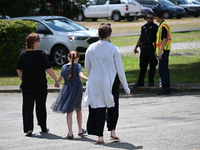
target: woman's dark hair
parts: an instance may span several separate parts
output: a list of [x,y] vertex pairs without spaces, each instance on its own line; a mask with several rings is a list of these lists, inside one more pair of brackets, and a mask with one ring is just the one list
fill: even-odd
[[80,54],[76,51],[70,51],[68,54],[68,58],[72,59],[71,60],[71,62],[70,75],[68,76],[68,80],[72,80],[73,78],[73,73],[74,65],[74,61],[76,58],[80,58]]
[[40,40],[39,35],[35,33],[33,33],[29,34],[26,38],[26,49],[29,49],[34,48],[34,42]]
[[101,23],[100,28],[99,26],[98,32],[100,39],[102,39],[106,38],[111,35],[112,32],[111,25],[110,23]]

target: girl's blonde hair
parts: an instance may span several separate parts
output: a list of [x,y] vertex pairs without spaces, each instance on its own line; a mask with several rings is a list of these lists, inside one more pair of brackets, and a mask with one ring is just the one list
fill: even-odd
[[74,65],[74,61],[76,58],[80,58],[80,55],[78,51],[70,51],[68,54],[68,58],[72,59],[71,60],[70,76],[69,74],[68,79],[68,80],[72,80],[73,78],[73,73]]

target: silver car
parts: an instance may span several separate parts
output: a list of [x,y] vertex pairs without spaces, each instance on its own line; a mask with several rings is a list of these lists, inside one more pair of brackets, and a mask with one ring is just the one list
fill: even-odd
[[55,65],[61,66],[62,65],[67,61],[67,55],[69,51],[75,50],[79,52],[82,58],[84,58],[85,52],[87,48],[90,44],[99,40],[97,30],[91,29],[89,29],[77,23],[76,22],[65,17],[59,16],[34,16],[30,17],[22,17],[12,18],[10,19],[30,20],[36,22],[37,22],[37,33],[39,34],[41,43],[40,45],[40,49],[46,52],[46,53],[49,57],[49,59],[53,61]]

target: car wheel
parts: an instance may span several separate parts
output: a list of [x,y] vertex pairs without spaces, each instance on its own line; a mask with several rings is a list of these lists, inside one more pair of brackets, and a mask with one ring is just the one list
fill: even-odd
[[121,16],[120,12],[114,12],[113,15],[113,17],[112,17],[114,21],[120,21],[121,20]]
[[166,19],[170,18],[170,16],[169,12],[165,11],[163,14],[164,19]]
[[98,18],[93,18],[90,20],[94,21],[97,21]]
[[127,17],[128,22],[129,21],[133,21],[134,18],[132,17]]
[[197,14],[195,15],[193,16],[195,17],[199,17],[199,15]]
[[61,66],[66,63],[67,59],[67,55],[69,51],[68,52],[67,48],[61,45],[60,46],[56,46],[53,50],[52,57],[53,61],[56,66]]
[[85,17],[83,13],[79,14],[77,17],[77,21],[84,21],[85,19]]

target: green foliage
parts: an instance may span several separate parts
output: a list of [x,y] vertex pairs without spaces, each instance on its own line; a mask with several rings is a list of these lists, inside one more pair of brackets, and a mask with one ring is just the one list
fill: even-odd
[[24,43],[26,42],[24,42],[27,35],[35,31],[36,31],[36,27],[35,23],[28,21],[16,20],[12,21],[8,21],[0,20],[0,74],[1,76],[8,75],[12,75],[16,74],[16,70],[15,70],[17,59],[19,55],[21,50],[24,49],[25,44]]
[[[2,0],[4,1],[0,1],[0,15],[2,14],[3,16],[7,15],[11,17],[29,16],[32,15],[59,15],[67,17],[73,19],[78,16],[78,14],[82,12],[83,9],[82,4],[85,4],[89,1],[87,0],[77,0],[76,2],[69,0],[33,0],[35,1],[19,0],[15,1],[11,0]],[[36,10],[37,8],[37,12]]]

